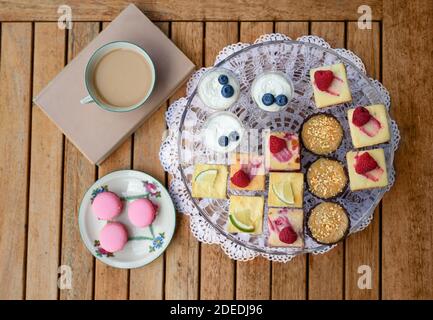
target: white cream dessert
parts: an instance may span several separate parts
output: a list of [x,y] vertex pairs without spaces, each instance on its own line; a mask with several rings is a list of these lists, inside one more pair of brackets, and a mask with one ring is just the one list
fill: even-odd
[[244,132],[242,125],[238,118],[232,113],[222,111],[224,112],[218,112],[212,115],[207,121],[202,132],[202,142],[210,149],[217,152],[229,152],[235,149],[241,142]]
[[291,82],[280,72],[273,72],[269,71],[261,74],[253,82],[251,90],[251,95],[256,104],[263,110],[271,112],[276,112],[281,110],[287,106],[293,95],[293,88]]
[[218,110],[225,110],[234,104],[238,99],[240,92],[240,86],[238,81],[234,74],[229,70],[222,68],[214,68],[203,75],[198,85],[198,94],[203,103],[210,108]]

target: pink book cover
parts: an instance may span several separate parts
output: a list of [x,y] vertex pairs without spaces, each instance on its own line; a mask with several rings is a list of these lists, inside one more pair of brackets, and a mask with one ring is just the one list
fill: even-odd
[[[92,163],[99,164],[127,138],[156,110],[177,90],[194,70],[194,64],[173,44],[169,38],[143,14],[136,6],[131,4],[121,12],[119,16],[106,28],[41,91],[34,101],[63,132],[66,136]],[[85,105],[80,104],[80,99],[88,95],[85,86],[84,75],[87,62],[95,50],[107,43],[120,40],[132,42],[142,47],[150,56],[155,66],[156,72],[156,80],[154,89],[149,99],[139,108],[133,111],[121,113],[116,113],[103,110],[93,103]]]

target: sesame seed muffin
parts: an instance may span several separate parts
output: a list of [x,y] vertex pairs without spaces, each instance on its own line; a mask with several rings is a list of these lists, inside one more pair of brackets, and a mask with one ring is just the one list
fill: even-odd
[[320,158],[308,167],[307,176],[307,181],[310,192],[316,196],[323,199],[329,199],[337,196],[343,192],[346,186],[348,181],[344,166],[339,161],[327,158]]
[[348,233],[350,226],[350,220],[345,209],[340,205],[334,202],[323,202],[314,207],[309,213],[307,223],[307,230],[309,235],[317,242],[321,244],[328,245],[334,244],[345,238]]
[[341,143],[343,138],[343,130],[341,125],[335,117],[329,114],[318,114],[307,118],[302,127],[301,132],[301,136],[304,146],[313,153],[319,155],[327,155],[337,150]]

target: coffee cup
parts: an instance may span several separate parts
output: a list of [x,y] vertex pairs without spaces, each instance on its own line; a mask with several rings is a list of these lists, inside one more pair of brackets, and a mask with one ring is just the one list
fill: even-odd
[[134,110],[140,107],[150,96],[154,88],[156,76],[154,64],[146,51],[139,46],[130,42],[124,41],[115,41],[104,45],[96,50],[88,61],[85,71],[85,86],[89,95],[80,100],[81,104],[94,103],[104,110],[115,112],[126,112]]

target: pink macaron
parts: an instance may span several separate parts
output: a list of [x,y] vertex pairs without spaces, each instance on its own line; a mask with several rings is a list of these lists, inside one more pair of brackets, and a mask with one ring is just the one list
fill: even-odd
[[155,207],[151,201],[147,199],[137,199],[129,204],[128,211],[128,217],[131,223],[137,227],[146,227],[150,225],[154,221],[156,213]]
[[94,199],[92,205],[92,209],[95,214],[99,219],[104,220],[110,220],[119,215],[122,211],[123,206],[122,202],[118,196],[112,192],[106,191],[98,194]]
[[99,237],[100,247],[108,252],[113,253],[122,250],[128,240],[128,235],[126,229],[122,223],[116,222],[110,222],[105,225],[101,231]]

